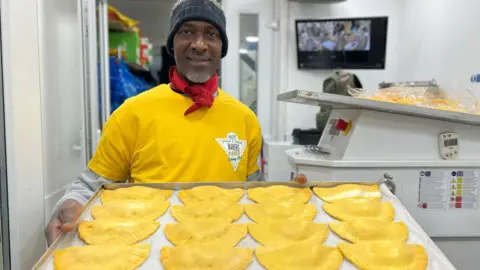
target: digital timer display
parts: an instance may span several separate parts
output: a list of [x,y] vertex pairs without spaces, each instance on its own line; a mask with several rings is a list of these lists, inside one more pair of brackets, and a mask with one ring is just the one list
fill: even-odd
[[445,147],[454,146],[458,144],[458,139],[448,139],[450,140],[446,140],[444,141],[444,145]]

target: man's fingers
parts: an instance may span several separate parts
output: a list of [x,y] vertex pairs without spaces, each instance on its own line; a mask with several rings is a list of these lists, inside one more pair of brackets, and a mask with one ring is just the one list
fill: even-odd
[[50,232],[46,232],[46,238],[48,247],[49,246],[54,242],[57,237],[58,237],[59,233],[55,233],[54,231],[48,231]]
[[68,232],[74,230],[78,224],[77,225],[77,220],[80,215],[80,211],[79,213],[75,213],[70,215],[64,219],[62,220],[64,221],[62,225],[61,230],[64,232]]
[[64,224],[75,223],[83,211],[83,206],[79,204],[79,203],[75,201],[71,201],[67,200],[66,202],[65,200],[65,205],[59,212],[60,221]]
[[79,216],[81,212],[74,208],[69,208],[65,209],[62,209],[59,214],[60,214],[60,219],[63,224],[70,223],[74,223],[77,219]]
[[60,235],[56,235],[56,237],[52,237],[54,236],[47,237],[47,247],[50,247],[53,243],[58,237]]
[[62,225],[62,231],[64,232],[68,232],[73,231],[73,228],[74,230],[76,226],[77,228],[77,224],[74,222],[69,222],[71,223],[66,223]]
[[52,217],[50,221],[45,230],[45,234],[48,246],[50,246],[63,232],[67,232],[71,231],[76,228],[77,224],[75,223],[80,216],[83,211],[83,206],[75,200],[66,200],[57,210]]
[[62,225],[59,219],[55,217],[49,222],[49,223],[45,231],[46,241],[47,239],[47,245],[50,246],[58,237],[61,234],[62,230]]

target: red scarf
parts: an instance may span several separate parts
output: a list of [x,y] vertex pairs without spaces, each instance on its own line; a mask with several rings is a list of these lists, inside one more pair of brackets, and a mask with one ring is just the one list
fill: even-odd
[[186,95],[190,97],[195,103],[185,111],[184,115],[187,115],[203,107],[206,107],[210,108],[212,106],[214,99],[214,95],[218,88],[218,78],[217,74],[213,75],[209,80],[202,84],[197,84],[189,85],[179,74],[175,66],[172,66],[169,71],[169,76],[171,84],[172,89],[181,92]]

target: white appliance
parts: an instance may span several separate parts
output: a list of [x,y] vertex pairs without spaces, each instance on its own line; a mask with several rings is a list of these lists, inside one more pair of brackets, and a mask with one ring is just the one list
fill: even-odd
[[[385,174],[391,175],[396,189],[396,195],[430,237],[438,237],[436,241],[441,247],[443,242],[455,244],[457,248],[446,256],[470,257],[475,258],[475,251],[467,247],[474,241],[476,246],[480,243],[480,228],[480,211],[478,207],[478,194],[480,170],[480,116],[476,115],[429,109],[405,105],[395,104],[315,92],[296,90],[278,96],[277,100],[319,106],[329,106],[333,109],[327,125],[316,149],[301,147],[286,151],[289,159],[296,169],[295,174],[305,174],[310,181],[371,181],[383,178]],[[447,153],[456,153],[457,157],[444,159]],[[462,237],[468,238],[469,241],[463,241]],[[461,143],[461,151],[457,148]],[[447,141],[453,138],[457,141]]]
[[299,145],[293,145],[291,141],[284,142],[280,142],[268,140],[265,140],[263,146],[263,170],[266,181],[282,182],[286,182],[291,180],[292,175],[296,170],[295,166],[289,161],[288,156],[284,154],[286,150],[294,149],[299,147]]

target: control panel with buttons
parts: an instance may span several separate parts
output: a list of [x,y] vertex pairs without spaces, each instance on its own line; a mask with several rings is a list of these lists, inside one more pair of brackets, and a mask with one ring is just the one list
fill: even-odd
[[458,133],[450,132],[446,132],[448,133],[444,133],[440,134],[439,139],[439,149],[440,155],[443,159],[450,160],[455,159],[458,157],[459,151],[459,137]]
[[348,134],[352,127],[352,120],[348,121],[341,119],[331,119],[330,122],[331,125],[330,126],[329,134],[333,136],[337,136],[341,133],[339,132],[343,132],[344,135],[348,135]]

